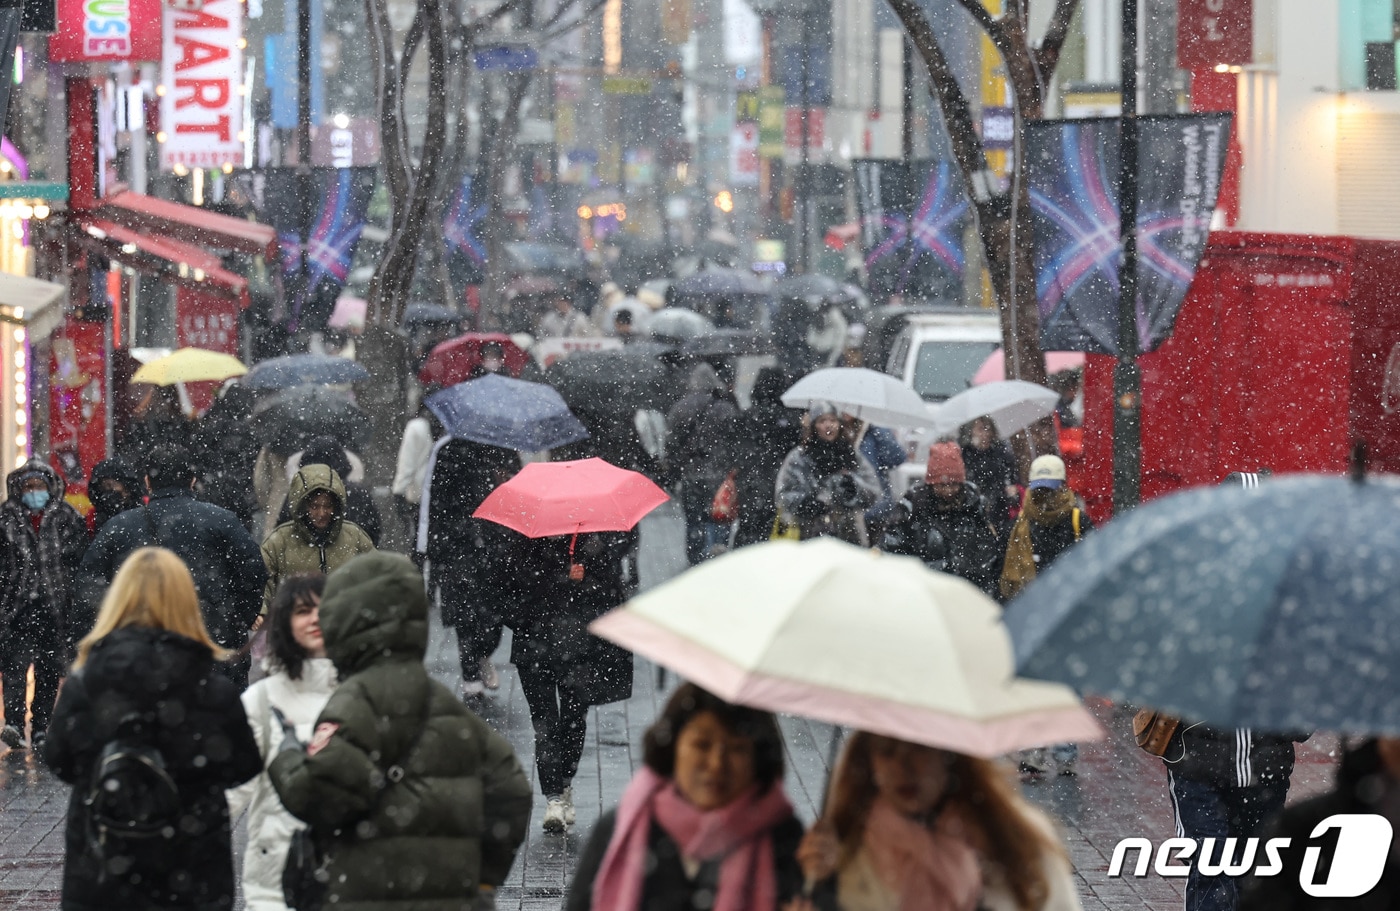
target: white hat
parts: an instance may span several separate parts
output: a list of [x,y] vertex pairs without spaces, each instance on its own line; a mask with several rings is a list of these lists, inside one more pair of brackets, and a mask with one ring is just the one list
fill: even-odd
[[1031,489],[1044,488],[1058,489],[1064,485],[1067,477],[1065,464],[1059,456],[1053,455],[1043,455],[1036,458],[1031,465],[1028,485]]

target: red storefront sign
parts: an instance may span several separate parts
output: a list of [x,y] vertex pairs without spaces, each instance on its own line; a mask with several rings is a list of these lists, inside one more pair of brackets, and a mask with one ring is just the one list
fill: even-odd
[[49,39],[49,55],[52,62],[79,63],[98,61],[155,61],[161,58],[161,33],[162,9],[160,0],[57,0],[57,31]]
[[[802,120],[801,107],[786,107],[784,136],[786,148],[790,152],[800,151],[802,144]],[[807,143],[809,150],[820,148],[824,142],[824,132],[825,108],[809,108],[807,120]]]
[[70,490],[86,490],[86,480],[95,464],[106,457],[105,362],[104,326],[102,322],[81,321],[70,316],[51,340],[51,361],[49,365],[49,384],[50,444],[53,465],[63,476]]
[[[177,335],[179,347],[195,347],[237,356],[239,352],[239,331],[240,303],[223,295],[213,294],[185,286],[178,286],[176,295]],[[209,407],[220,384],[215,382],[186,383],[186,389],[192,405],[201,413]]]
[[1253,0],[1178,0],[1178,66],[1189,70],[1208,69],[1221,65],[1245,65],[1252,62],[1253,38]]
[[243,7],[239,0],[207,0],[199,11],[179,10],[166,6],[161,76],[165,91],[160,104],[161,141],[160,164],[164,171],[180,166],[195,168],[239,167],[243,162],[242,39]]

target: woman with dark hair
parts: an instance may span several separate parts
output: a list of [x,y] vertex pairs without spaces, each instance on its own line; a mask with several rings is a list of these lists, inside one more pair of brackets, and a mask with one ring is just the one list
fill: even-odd
[[766,712],[732,705],[690,683],[678,689],[644,738],[644,765],[624,792],[617,810],[601,817],[581,855],[565,911],[689,911],[700,907],[722,911],[774,911],[802,892],[802,874],[793,857],[803,830],[782,790],[783,742],[774,717]]
[[883,491],[875,467],[855,447],[855,426],[844,420],[838,408],[830,402],[817,402],[809,408],[800,443],[783,461],[776,481],[776,494],[779,521],[784,525],[797,527],[801,540],[829,535],[862,547],[869,544],[863,512],[878,501]]
[[738,522],[734,541],[736,548],[765,541],[770,537],[776,512],[774,493],[777,476],[787,454],[799,443],[802,430],[801,412],[782,405],[781,394],[792,384],[787,375],[777,367],[765,367],[759,371],[750,396],[750,407],[741,414],[735,436],[735,456]]
[[[1295,909],[1383,909],[1395,907],[1400,894],[1400,864],[1388,838],[1379,837],[1379,819],[1368,819],[1371,828],[1358,826],[1359,839],[1342,831],[1335,835],[1315,832],[1321,822],[1336,817],[1383,817],[1391,831],[1400,827],[1400,737],[1369,738],[1344,750],[1333,790],[1296,804],[1283,811],[1261,836],[1290,839],[1279,853],[1283,869],[1274,876],[1254,876],[1241,887],[1240,911],[1291,911]],[[1380,851],[1379,879],[1364,895],[1354,898],[1325,896],[1304,892],[1304,884],[1335,883],[1333,859],[1341,860],[1345,851],[1356,852],[1372,840],[1372,860]],[[1309,854],[1317,853],[1318,845],[1323,847],[1308,880],[1301,876]]]
[[986,501],[989,515],[1000,537],[1004,538],[1012,523],[1012,511],[1020,504],[1019,473],[1014,455],[1009,446],[999,435],[995,424],[990,417],[981,416],[964,426],[959,437],[962,458],[966,471],[966,480],[973,485]]
[[1049,819],[1020,796],[1010,772],[995,762],[859,731],[848,742],[832,779],[825,816],[806,836],[796,856],[810,882],[817,883],[812,899],[796,901],[789,911],[898,911],[912,907],[943,911],[1071,911],[1079,906],[1070,863]]
[[337,675],[327,654],[319,623],[319,605],[326,577],[305,572],[287,577],[274,594],[268,617],[268,656],[264,663],[269,674],[245,690],[242,700],[262,758],[263,773],[228,794],[231,819],[248,809],[248,840],[243,867],[243,889],[248,911],[285,911],[282,888],[282,875],[292,835],[304,825],[284,808],[265,770],[279,750],[284,734],[284,722],[294,726],[302,743],[310,741],[317,718],[337,686]]

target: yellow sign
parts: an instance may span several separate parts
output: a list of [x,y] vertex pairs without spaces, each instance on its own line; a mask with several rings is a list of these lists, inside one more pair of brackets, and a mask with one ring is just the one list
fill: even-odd
[[610,76],[603,79],[603,93],[611,95],[650,95],[652,86],[651,80],[640,77],[624,77]]

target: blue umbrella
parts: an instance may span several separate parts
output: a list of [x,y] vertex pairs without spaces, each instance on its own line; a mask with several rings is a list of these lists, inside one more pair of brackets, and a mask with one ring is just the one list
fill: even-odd
[[263,361],[252,367],[242,380],[244,386],[254,389],[280,389],[303,385],[331,385],[355,383],[370,378],[370,373],[362,365],[346,358],[325,355],[299,354],[274,358]]
[[489,374],[480,378],[455,385],[434,394],[426,399],[426,404],[442,423],[448,434],[479,443],[523,451],[536,451],[554,448],[586,439],[589,435],[585,427],[572,413],[559,393],[547,385]]
[[1268,482],[1254,489],[1213,488],[1190,491],[1150,503],[1100,529],[1063,556],[1006,609],[1005,618],[1015,644],[1017,670],[1025,676],[1064,682],[1077,689],[1225,727],[1241,726],[1280,731],[1321,729],[1350,733],[1400,733],[1400,486],[1384,481],[1355,482],[1335,477],[1302,476]]

